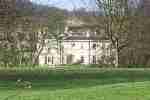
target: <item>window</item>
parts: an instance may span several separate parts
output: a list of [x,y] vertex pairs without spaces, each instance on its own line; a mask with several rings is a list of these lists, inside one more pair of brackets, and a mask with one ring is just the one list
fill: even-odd
[[96,56],[93,56],[93,64],[96,64]]
[[81,63],[84,63],[84,56],[81,56]]
[[85,48],[84,47],[82,43],[81,45],[81,49]]
[[53,65],[54,63],[54,57],[53,56],[51,57],[52,63]]
[[93,44],[93,49],[96,49],[96,43]]
[[72,47],[75,47],[75,43],[72,43]]
[[105,45],[106,44],[102,43],[102,47],[100,47],[104,50],[105,49]]
[[48,59],[48,63],[51,62],[51,58],[49,56]]
[[48,48],[48,52],[52,51],[50,50],[52,49]]
[[47,64],[47,56],[45,56],[45,64]]

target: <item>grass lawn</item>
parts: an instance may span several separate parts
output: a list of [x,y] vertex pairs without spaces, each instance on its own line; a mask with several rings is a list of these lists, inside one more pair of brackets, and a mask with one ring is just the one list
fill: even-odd
[[[5,71],[1,70],[0,79],[0,100],[150,100],[150,70],[148,69],[130,69],[132,70],[126,69],[119,69],[121,70],[113,69],[97,69],[87,70],[81,69],[83,70],[74,70],[70,71],[66,70],[61,71],[57,70],[49,71],[45,72],[43,71],[39,73],[35,73],[34,71],[25,71],[21,73],[21,74],[13,70],[9,71]],[[30,81],[32,84],[32,88],[28,89],[27,88],[19,87],[16,86],[16,82],[17,78],[20,78],[21,76],[23,80]],[[30,72],[33,76],[30,77]],[[48,73],[46,74],[43,73]]]

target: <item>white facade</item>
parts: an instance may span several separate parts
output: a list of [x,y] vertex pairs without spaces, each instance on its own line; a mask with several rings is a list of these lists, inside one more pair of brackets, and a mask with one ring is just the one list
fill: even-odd
[[[108,40],[94,40],[88,39],[90,40],[68,40],[58,41],[58,44],[57,42],[53,40],[49,40],[51,46],[45,46],[39,58],[39,64],[57,65],[64,64],[100,64],[100,60],[102,60],[104,56],[106,57],[110,57],[115,55],[115,50],[113,49],[111,49],[111,42]],[[102,63],[108,64],[106,63],[111,64],[104,60],[104,62]],[[115,64],[115,60],[114,59],[113,64]],[[53,42],[53,46],[52,44]]]
[[109,41],[105,41],[101,42],[103,41],[93,40],[69,40],[64,42],[63,41],[64,49],[64,64],[74,64],[78,63],[85,64],[98,64],[98,61],[101,57],[103,55],[111,55],[109,51],[109,50],[104,54],[104,49],[101,48],[109,48],[110,44],[110,42]]

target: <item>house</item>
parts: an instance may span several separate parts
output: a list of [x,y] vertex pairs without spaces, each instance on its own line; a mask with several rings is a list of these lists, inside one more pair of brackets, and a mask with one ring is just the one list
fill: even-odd
[[101,30],[101,32],[98,32],[97,29],[99,26],[95,24],[88,24],[85,22],[81,21],[77,19],[72,19],[74,20],[68,20],[67,23],[66,28],[64,33],[66,35],[63,40],[48,39],[46,41],[45,39],[46,45],[43,50],[39,57],[39,64],[57,65],[64,64],[115,64],[116,62],[116,51],[112,46],[111,41],[104,36],[104,30]]

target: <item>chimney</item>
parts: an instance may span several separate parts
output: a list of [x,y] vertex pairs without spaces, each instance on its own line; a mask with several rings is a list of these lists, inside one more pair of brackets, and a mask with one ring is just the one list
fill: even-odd
[[143,0],[142,4],[143,2],[143,6],[144,14],[146,16],[150,16],[150,0]]

